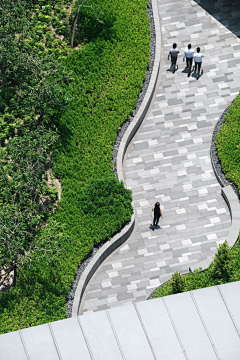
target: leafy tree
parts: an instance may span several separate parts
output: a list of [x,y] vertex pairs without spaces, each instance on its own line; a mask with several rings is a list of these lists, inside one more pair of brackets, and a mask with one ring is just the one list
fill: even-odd
[[71,76],[59,62],[47,56],[42,59],[36,56],[31,55],[26,57],[26,64],[28,76],[27,75],[24,82],[17,92],[19,99],[21,99],[23,108],[28,109],[29,113],[34,112],[37,125],[41,125],[43,122],[47,123],[58,117],[70,100],[70,96],[67,96],[65,84],[70,84]]
[[16,202],[24,206],[29,201],[34,204],[38,204],[44,207],[45,200],[42,197],[46,181],[47,171],[51,166],[52,162],[52,152],[58,140],[58,136],[53,130],[37,129],[31,131],[27,129],[23,137],[16,136],[14,139],[9,141],[4,151],[2,151],[2,155],[0,171],[0,179],[2,184],[1,189],[5,189],[2,196],[3,202],[9,201],[10,197],[15,204]]
[[25,136],[21,137],[17,136],[7,144],[6,149],[2,149],[0,169],[0,187],[1,191],[0,198],[1,202],[0,207],[0,268],[4,269],[2,282],[13,270],[14,274],[14,285],[16,281],[17,270],[22,271],[20,269],[26,258],[31,258],[32,254],[38,251],[47,255],[50,249],[50,243],[52,240],[52,251],[57,253],[57,246],[54,242],[58,237],[56,230],[56,224],[47,228],[48,237],[44,240],[40,235],[42,228],[45,227],[47,218],[51,209],[53,201],[47,185],[47,171],[51,165],[53,149],[57,142],[58,138],[56,134],[51,130],[37,129],[33,131],[26,131]]
[[[13,280],[13,286],[16,286],[17,273],[20,272],[28,285],[29,285],[24,273],[24,268],[31,267],[32,263],[40,262],[45,259],[49,263],[60,261],[63,255],[63,251],[61,247],[61,243],[63,238],[63,230],[64,226],[54,221],[49,224],[43,229],[38,228],[33,232],[29,233],[29,224],[32,220],[32,215],[30,211],[17,211],[16,207],[8,205],[1,209],[0,210],[0,264],[1,271],[0,280],[0,287],[3,286],[9,285],[11,277]],[[26,239],[30,240],[29,243]]]
[[28,34],[28,22],[25,9],[25,2],[18,0],[13,1],[5,0],[0,0],[0,36],[1,40],[0,51],[0,71],[1,75],[0,80],[0,87],[2,90],[2,96],[6,96],[14,87],[16,83],[20,83],[22,78],[22,74],[24,71],[24,66],[21,59],[22,54],[26,51],[25,39]]
[[[96,14],[97,12],[92,5],[84,5],[88,2],[92,0],[82,0],[82,3],[79,3],[79,0],[77,0],[77,12],[74,20],[72,34],[71,42],[71,46],[73,49],[74,40],[76,29],[77,24],[79,19],[80,9],[83,8],[91,8]],[[99,22],[104,23],[99,19],[96,15],[96,20]]]
[[[41,59],[28,44],[27,38],[31,30],[32,23],[31,14],[27,9],[27,4],[21,0],[14,0],[10,1],[4,0],[0,0],[0,35],[1,39],[0,52],[0,110],[3,114],[8,107],[8,115],[18,116],[22,118],[27,114],[31,114],[37,125],[41,126],[44,121],[49,122],[58,117],[60,112],[69,101],[69,99],[66,94],[66,84],[69,85],[70,76],[67,72],[62,64],[45,54]],[[4,129],[3,133],[7,133],[8,122],[1,125]]]

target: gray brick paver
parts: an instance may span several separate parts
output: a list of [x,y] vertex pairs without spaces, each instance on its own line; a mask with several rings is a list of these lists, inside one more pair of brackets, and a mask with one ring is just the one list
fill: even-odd
[[[130,145],[125,158],[125,170],[126,184],[133,192],[133,199],[137,215],[136,225],[132,236],[103,263],[90,281],[86,291],[83,313],[90,312],[143,300],[158,286],[169,279],[174,271],[186,272],[191,265],[214,255],[218,244],[224,240],[230,226],[230,216],[226,204],[221,195],[220,188],[212,169],[209,151],[213,129],[221,113],[238,94],[240,80],[240,4],[235,0],[230,3],[225,0],[204,1],[178,0],[158,0],[162,34],[162,56],[160,74],[160,84],[150,112]],[[183,50],[190,41],[193,47],[200,46],[205,56],[202,67],[204,72],[197,82],[194,77],[187,78],[187,74],[183,72],[185,65],[182,61]],[[149,227],[151,219],[149,213],[155,201],[160,201],[164,217],[160,222],[162,229],[157,229],[153,232]],[[181,53],[178,60],[178,69],[174,75],[168,71],[170,62],[166,58],[173,41],[177,43]],[[120,269],[112,266],[118,263],[122,263]],[[140,157],[142,162],[133,162]]]

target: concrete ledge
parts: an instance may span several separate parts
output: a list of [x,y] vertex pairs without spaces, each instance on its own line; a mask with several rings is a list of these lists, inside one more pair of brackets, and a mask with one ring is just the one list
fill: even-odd
[[[154,64],[152,73],[149,85],[143,101],[136,115],[127,129],[121,141],[117,157],[117,172],[119,181],[124,181],[123,164],[124,156],[126,152],[127,148],[133,137],[136,133],[144,118],[149,108],[156,86],[160,66],[161,44],[161,34],[160,27],[157,4],[157,0],[152,0],[152,4],[156,38],[156,44]],[[81,314],[83,305],[81,302],[87,285],[93,275],[101,264],[108,256],[128,239],[133,230],[135,222],[135,210],[132,215],[130,223],[123,228],[120,233],[116,234],[109,242],[106,242],[92,259],[84,271],[81,277],[76,290],[72,310],[72,317],[75,317]]]
[[98,268],[105,259],[115,250],[120,246],[128,239],[131,234],[134,227],[135,219],[135,212],[133,212],[130,222],[117,234],[109,241],[104,244],[100,249],[94,256],[84,271],[81,277],[76,290],[72,310],[72,317],[76,317],[81,311],[83,304],[80,303],[83,297],[84,292],[89,281]]
[[157,2],[156,0],[152,0],[152,6],[154,18],[156,41],[155,57],[153,69],[150,82],[144,99],[136,115],[133,120],[130,124],[125,133],[121,141],[118,152],[117,159],[117,165],[116,163],[118,176],[119,181],[124,181],[124,177],[123,166],[122,166],[125,154],[129,144],[136,133],[144,118],[147,112],[153,96],[155,89],[158,77],[160,67],[161,45],[161,32],[158,11]]
[[233,246],[237,240],[239,236],[240,228],[240,205],[239,200],[236,193],[234,191],[230,185],[222,188],[221,192],[228,206],[230,212],[231,218],[231,226],[229,230],[229,233],[226,239],[229,245]]

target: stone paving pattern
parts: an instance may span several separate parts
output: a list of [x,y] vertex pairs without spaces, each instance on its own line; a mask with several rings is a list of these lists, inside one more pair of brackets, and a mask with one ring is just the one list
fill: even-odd
[[[131,237],[104,262],[90,281],[85,294],[83,314],[146,299],[155,288],[170,278],[174,271],[186,272],[191,265],[213,256],[219,243],[223,242],[230,226],[230,214],[220,192],[220,187],[214,175],[210,158],[210,147],[213,129],[220,115],[227,106],[238,94],[240,85],[240,3],[236,0],[231,2],[223,0],[216,1],[162,0],[158,2],[163,42],[160,76],[160,85],[149,115],[144,121],[128,150],[125,166],[126,186],[133,191],[133,198],[137,216],[135,229]],[[202,67],[203,72],[197,82],[193,72],[189,79],[182,58],[183,52],[188,43],[192,43],[192,47],[200,46],[205,56]],[[178,60],[178,68],[174,76],[169,70],[170,63],[167,59],[168,52],[173,42],[177,42],[181,54]],[[160,221],[161,228],[152,230],[150,226],[151,221],[150,212],[155,201],[160,201],[164,219]]]

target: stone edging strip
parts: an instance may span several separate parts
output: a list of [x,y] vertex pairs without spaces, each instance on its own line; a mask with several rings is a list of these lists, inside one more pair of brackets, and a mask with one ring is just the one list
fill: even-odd
[[222,195],[228,206],[230,212],[231,218],[231,226],[229,230],[229,233],[226,239],[227,243],[228,242],[229,246],[233,246],[237,240],[239,236],[240,226],[240,204],[238,198],[236,194],[230,185],[222,188],[221,191]]
[[[150,82],[143,101],[136,115],[125,132],[120,144],[117,157],[117,172],[119,181],[124,181],[123,166],[124,155],[130,142],[141,124],[149,108],[156,86],[160,66],[161,44],[161,33],[158,13],[157,0],[152,0],[152,6],[154,18],[156,41],[155,56],[153,69]],[[87,284],[99,266],[110,254],[127,240],[131,234],[135,223],[135,212],[134,210],[130,222],[122,229],[120,233],[116,234],[110,241],[106,242],[92,259],[84,271],[78,284],[75,294],[72,309],[72,317],[78,316],[81,312],[82,305],[81,303]]]
[[144,118],[147,112],[151,102],[154,93],[160,67],[161,43],[161,34],[157,3],[157,0],[152,0],[152,6],[154,18],[156,39],[155,57],[153,69],[150,82],[147,91],[140,107],[134,119],[130,124],[125,132],[120,144],[117,156],[117,172],[119,181],[124,181],[124,177],[123,166],[122,166],[124,158],[127,148],[133,137],[136,133]]
[[95,255],[90,262],[84,271],[80,279],[75,293],[73,305],[72,310],[72,317],[77,317],[81,310],[81,301],[83,297],[86,287],[89,281],[97,269],[100,265],[112,252],[126,241],[131,234],[134,227],[135,221],[135,212],[133,212],[130,222],[117,234],[109,241],[106,242]]

